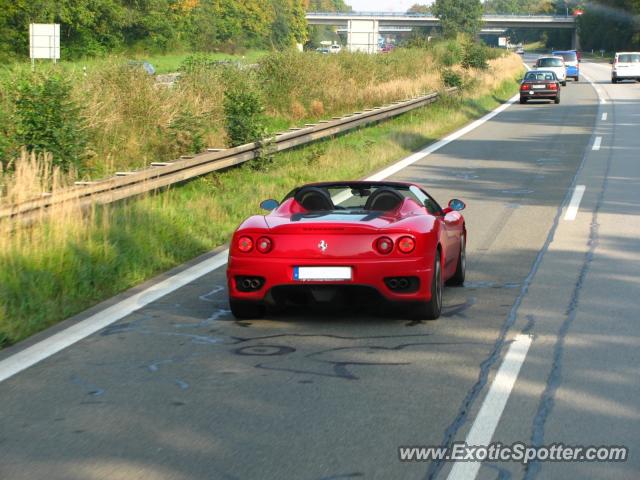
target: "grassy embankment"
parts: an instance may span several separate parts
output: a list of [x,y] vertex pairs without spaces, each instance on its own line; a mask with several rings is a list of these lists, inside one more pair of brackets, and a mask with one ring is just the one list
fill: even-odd
[[[71,206],[58,209],[29,228],[11,230],[7,224],[0,227],[0,345],[13,343],[172,267],[224,243],[242,218],[258,211],[258,200],[271,197],[279,198],[299,183],[319,180],[359,178],[405,156],[490,110],[517,91],[515,79],[522,74],[521,61],[516,55],[493,60],[490,71],[475,74],[475,85],[463,95],[445,99],[435,104],[381,124],[362,129],[335,139],[275,155],[269,163],[250,165],[206,176],[167,191],[81,213]],[[369,84],[366,89],[359,88],[356,77],[336,92],[334,80],[327,76],[324,89],[308,84],[304,88],[324,96],[323,106],[332,105],[331,112],[361,106],[363,91],[378,103],[424,91],[428,82],[438,82],[437,73],[432,71],[407,77]],[[25,168],[23,180],[15,178],[14,188],[21,191],[40,181],[33,168]],[[284,105],[292,106],[296,100],[307,110],[301,99],[305,92],[292,89]],[[288,118],[292,121],[300,115],[290,111]],[[309,66],[290,67],[300,73]],[[278,105],[272,104],[269,108],[278,111]]]
[[525,43],[523,46],[525,52],[530,53],[542,53],[549,50],[542,41],[535,41],[537,42]]
[[[85,158],[79,163],[79,176],[85,179],[103,177],[115,171],[146,167],[151,161],[170,161],[182,154],[195,153],[207,147],[226,147],[229,142],[225,131],[223,101],[227,86],[231,83],[238,84],[257,93],[264,103],[266,126],[269,132],[334,116],[436,90],[442,87],[440,71],[443,63],[454,61],[459,52],[434,47],[433,51],[417,50],[402,50],[386,56],[359,54],[324,55],[312,53],[300,54],[294,52],[271,53],[260,60],[260,68],[207,67],[197,64],[201,57],[189,64],[190,68],[172,88],[162,88],[140,68],[132,68],[122,57],[113,57],[87,69],[86,76],[78,66],[43,66],[41,73],[46,76],[62,72],[71,86],[71,98],[77,104],[88,142]],[[0,131],[6,131],[5,140],[0,143],[0,162],[4,151],[19,151],[20,143],[12,119],[20,114],[14,102],[19,95],[15,86],[31,77],[25,65],[0,71]]]

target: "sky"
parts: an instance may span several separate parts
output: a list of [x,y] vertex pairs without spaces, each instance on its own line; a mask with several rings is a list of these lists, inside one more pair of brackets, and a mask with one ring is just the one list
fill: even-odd
[[404,12],[414,4],[416,3],[423,4],[430,4],[432,0],[345,0],[345,2],[352,7],[354,11],[379,12],[393,11],[400,12]]

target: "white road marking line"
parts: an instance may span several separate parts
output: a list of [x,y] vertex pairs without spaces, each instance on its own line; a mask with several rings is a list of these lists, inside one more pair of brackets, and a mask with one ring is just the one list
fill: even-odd
[[518,94],[485,116],[473,122],[472,123],[424,149],[415,153],[391,166],[367,178],[368,181],[378,181],[383,180],[431,154],[452,142],[472,131],[493,118],[506,109],[519,99],[519,94]]
[[600,105],[601,104],[607,104],[607,100],[604,98],[605,94],[605,92],[599,87],[596,84],[588,75],[584,74],[583,75],[583,76],[592,86],[596,92],[599,100]]
[[603,112],[602,115],[601,119],[602,121],[606,121],[608,117],[608,113],[607,112]]
[[[466,438],[466,444],[471,445],[489,445],[501,416],[532,342],[532,336],[520,334],[515,337],[494,379],[477,416]],[[483,462],[456,462],[448,476],[448,480],[474,480]]]
[[578,212],[579,206],[584,194],[586,187],[585,185],[577,185],[575,188],[568,207],[565,214],[564,220],[571,221],[575,220]]
[[91,316],[86,319],[35,344],[5,359],[0,362],[0,382],[39,362],[111,324],[156,300],[184,286],[227,263],[228,249],[173,276],[166,279],[106,309]]
[[[156,300],[221,267],[227,263],[228,249],[214,256],[133,296],[118,303],[7,358],[0,361],[0,383],[6,379],[64,349]],[[369,177],[368,181],[377,181],[382,180],[398,172],[484,124],[505,110],[520,98],[518,94],[484,116],[441,140]]]
[[592,147],[593,152],[594,151],[596,151],[600,150],[602,141],[602,137],[601,136],[597,136]]

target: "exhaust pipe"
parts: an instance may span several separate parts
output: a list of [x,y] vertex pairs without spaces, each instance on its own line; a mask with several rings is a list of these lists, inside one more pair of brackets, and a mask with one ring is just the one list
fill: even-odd
[[406,289],[409,285],[409,281],[405,278],[401,278],[398,282],[398,288],[401,289]]
[[393,290],[394,290],[398,288],[398,280],[394,278],[393,278],[388,281],[388,287]]
[[243,279],[242,284],[242,286],[243,288],[248,290],[252,288],[252,282],[251,280],[247,278],[248,279]]
[[258,279],[252,279],[250,282],[250,287],[255,290],[259,288],[261,283]]

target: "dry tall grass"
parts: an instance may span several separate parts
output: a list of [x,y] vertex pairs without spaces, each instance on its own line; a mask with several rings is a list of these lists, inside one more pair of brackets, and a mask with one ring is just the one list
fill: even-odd
[[[342,114],[438,90],[443,87],[441,69],[458,55],[456,44],[444,44],[427,49],[400,49],[384,55],[350,54],[323,55],[312,52],[277,52],[262,58],[257,68],[210,67],[193,69],[185,73],[172,87],[160,86],[140,68],[131,66],[121,57],[109,58],[87,72],[71,71],[68,76],[73,88],[73,97],[81,109],[89,135],[89,153],[80,174],[85,179],[104,177],[118,170],[128,170],[147,166],[151,161],[167,161],[202,148],[227,146],[224,122],[223,102],[225,87],[230,81],[247,83],[254,91],[260,92],[266,108],[268,125],[274,129]],[[12,77],[25,77],[26,71],[7,74],[6,81],[0,83],[0,112],[11,113]],[[495,69],[511,68],[519,59],[513,55],[490,62]],[[485,83],[497,79],[493,74],[479,73]]]
[[503,83],[505,78],[514,78],[523,71],[522,59],[518,56],[514,54],[509,55],[496,58],[489,61],[489,69],[486,71],[478,71],[475,75],[478,80],[483,87],[492,90],[498,87]]
[[[74,95],[83,110],[91,136],[91,154],[86,164],[85,177],[97,177],[116,171],[143,167],[154,161],[170,160],[188,152],[190,136],[201,135],[205,147],[225,147],[227,142],[224,126],[223,98],[229,71],[222,67],[197,69],[185,74],[170,88],[160,86],[142,70],[128,66],[118,57],[74,81]],[[292,124],[306,120],[311,121],[405,98],[442,88],[439,65],[428,51],[407,50],[383,56],[348,54],[330,56],[295,52],[275,53],[265,58],[258,70],[239,70],[232,73],[235,80],[249,84],[261,93],[273,125]]]
[[84,106],[88,127],[92,133],[93,156],[87,165],[87,170],[95,175],[102,175],[118,170],[123,170],[147,166],[150,162],[170,159],[189,152],[189,145],[183,140],[187,129],[179,120],[186,118],[190,121],[205,124],[206,146],[224,146],[224,137],[222,103],[224,88],[218,72],[212,71],[204,78],[196,74],[187,77],[170,88],[158,85],[153,78],[140,69],[134,69],[117,61],[113,61],[88,76],[76,85],[76,96]]
[[443,88],[439,70],[442,66],[427,49],[400,49],[389,54],[375,55],[344,53],[337,55],[323,55],[312,53],[299,54],[294,52],[285,52],[274,54],[264,59],[257,74],[261,87],[269,101],[267,108],[270,115],[294,120],[297,115],[288,106],[301,104],[309,111],[313,112],[312,104],[322,103],[325,112],[331,116],[414,96]]

